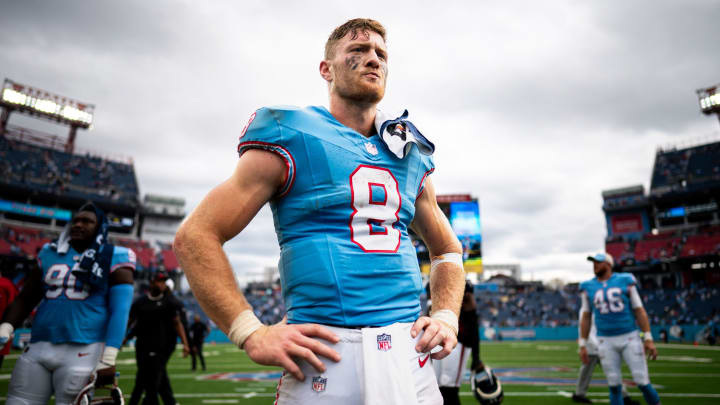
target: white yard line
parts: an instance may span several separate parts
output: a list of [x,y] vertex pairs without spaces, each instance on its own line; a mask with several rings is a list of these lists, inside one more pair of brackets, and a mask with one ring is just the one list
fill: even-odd
[[[276,393],[259,393],[255,392],[245,393],[175,393],[175,398],[206,398],[210,399],[217,398],[239,398],[262,397],[274,397]],[[565,396],[557,392],[505,392],[504,396],[517,397],[536,397]],[[716,394],[708,393],[704,394],[700,393],[661,393],[661,397],[708,398],[720,398],[720,394]],[[586,395],[594,397],[607,397],[608,393],[601,393],[591,392]],[[474,395],[470,392],[463,391],[458,394],[462,396],[469,396]],[[5,401],[7,397],[0,397],[0,400]],[[129,394],[123,396],[130,398]]]
[[699,350],[716,351],[720,351],[720,346],[716,346],[700,345],[696,346],[692,345],[674,344],[656,343],[656,347],[659,348],[678,349]]

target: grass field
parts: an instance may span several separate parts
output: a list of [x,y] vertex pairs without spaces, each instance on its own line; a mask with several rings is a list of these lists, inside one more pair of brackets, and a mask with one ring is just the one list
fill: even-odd
[[[573,391],[579,363],[574,342],[518,342],[484,343],[482,347],[482,360],[498,372],[504,385],[505,399],[504,404],[572,404],[569,397]],[[254,364],[240,351],[229,345],[206,345],[205,349],[208,371],[190,372],[190,359],[183,359],[176,352],[168,365],[168,369],[177,401],[182,405],[229,404],[272,404],[280,370]],[[665,405],[674,404],[692,405],[709,404],[720,404],[720,347],[669,345],[659,344],[660,358],[649,365],[651,378]],[[121,353],[118,360],[121,387],[127,398],[133,388],[135,371],[134,352],[126,347]],[[598,366],[589,395],[596,403],[609,403],[602,372]],[[14,353],[6,358],[0,373],[0,403],[4,403],[11,371],[19,353]],[[469,391],[469,385],[465,384],[460,391],[463,404],[477,404]],[[629,384],[630,395],[644,404],[640,390]],[[623,375],[627,383],[632,379],[625,368]]]

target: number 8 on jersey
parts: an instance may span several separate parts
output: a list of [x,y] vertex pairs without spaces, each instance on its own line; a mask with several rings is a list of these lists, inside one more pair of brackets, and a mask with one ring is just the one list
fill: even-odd
[[399,221],[398,215],[401,205],[401,200],[398,183],[390,170],[384,168],[365,165],[360,165],[350,176],[353,212],[350,219],[351,240],[365,252],[396,253],[400,244],[400,231],[392,226]]

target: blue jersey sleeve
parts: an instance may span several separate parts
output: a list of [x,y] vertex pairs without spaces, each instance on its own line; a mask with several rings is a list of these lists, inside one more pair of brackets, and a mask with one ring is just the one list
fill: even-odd
[[432,156],[426,156],[422,155],[421,158],[421,167],[422,175],[419,181],[419,185],[416,199],[421,196],[424,191],[427,178],[433,173],[435,169],[434,160]]
[[278,192],[278,196],[283,196],[288,193],[294,182],[296,168],[295,161],[288,146],[289,141],[288,137],[293,131],[282,131],[277,119],[274,117],[275,110],[270,108],[261,108],[252,114],[248,123],[241,133],[237,150],[240,156],[250,149],[260,149],[272,152],[278,155],[284,160],[286,165],[285,182]]
[[129,267],[134,271],[136,267],[136,256],[133,250],[128,248],[119,246],[115,246],[111,263],[111,272],[119,268],[125,267]]

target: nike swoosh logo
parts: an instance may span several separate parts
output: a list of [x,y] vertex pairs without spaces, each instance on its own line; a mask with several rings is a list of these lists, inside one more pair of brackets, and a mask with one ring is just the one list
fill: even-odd
[[78,357],[83,357],[88,355],[91,353],[78,353]]
[[428,354],[423,361],[419,356],[418,359],[418,360],[420,368],[424,367],[424,366],[429,358],[430,356],[430,354]]

